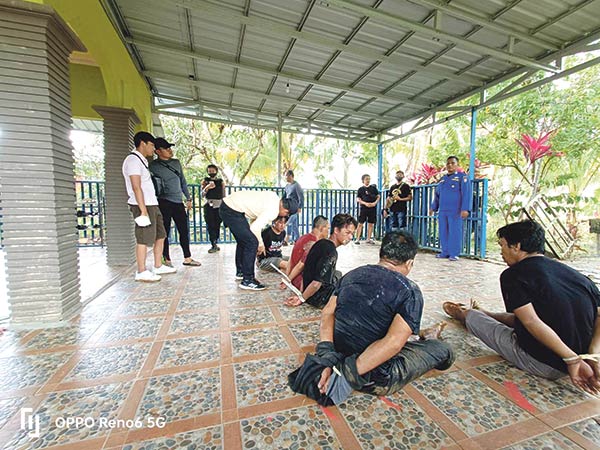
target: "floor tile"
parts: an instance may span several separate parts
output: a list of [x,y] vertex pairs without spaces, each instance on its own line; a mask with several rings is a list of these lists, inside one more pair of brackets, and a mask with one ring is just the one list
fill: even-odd
[[12,399],[0,400],[0,429],[5,425],[8,420],[18,412],[25,399],[26,398],[10,398]]
[[374,449],[390,448],[411,450],[416,449],[433,449],[442,448],[453,443],[446,433],[429,418],[414,401],[403,392],[398,393],[387,397],[388,404],[377,397],[356,392],[348,400],[338,407],[364,449]]
[[241,331],[235,331],[231,332],[232,345],[233,349],[233,356],[239,356],[247,354],[257,354],[290,348],[278,328],[269,328]]
[[218,360],[220,357],[220,337],[218,333],[212,335],[175,339],[165,341],[157,363],[157,367],[166,367],[190,365],[195,363],[213,360]]
[[142,289],[137,294],[132,297],[132,299],[161,299],[172,298],[176,293],[178,286],[178,282],[168,280],[169,275],[164,275],[159,283],[140,283]]
[[150,349],[151,344],[142,344],[138,345],[127,345],[116,347],[112,347],[96,348],[84,351],[83,357],[65,378],[65,381],[80,380],[87,380],[117,375],[137,372],[141,368]]
[[599,416],[575,423],[569,426],[572,430],[586,438],[600,447],[600,414]]
[[302,305],[297,307],[277,306],[281,314],[286,321],[297,320],[301,320],[317,318],[321,318],[321,310],[307,304]]
[[123,316],[135,316],[151,314],[157,314],[166,313],[169,308],[170,304],[170,300],[145,300],[143,301],[133,301],[126,304],[121,310],[119,314]]
[[238,408],[292,397],[296,394],[288,387],[287,378],[289,374],[300,366],[298,359],[294,356],[270,358],[242,363],[234,364],[237,399]]
[[122,450],[177,450],[181,449],[208,450],[218,450],[223,449],[223,430],[221,425],[217,426],[186,432],[176,434],[172,436],[164,437],[124,445]]
[[163,317],[157,317],[155,318],[133,319],[124,319],[111,322],[108,329],[103,334],[98,341],[103,343],[133,339],[146,338],[155,337],[158,332],[163,321]]
[[169,331],[170,334],[188,334],[200,331],[211,330],[215,330],[219,328],[219,312],[204,312],[202,313],[197,313],[177,314],[174,318]]
[[234,293],[226,295],[227,303],[230,307],[242,306],[259,305],[263,304],[267,302],[266,296],[262,293],[256,292],[249,293]]
[[[106,435],[111,430],[107,427],[101,426],[98,419],[103,418],[109,420],[116,419],[119,411],[132,385],[131,383],[119,383],[74,390],[50,393],[34,413],[39,417],[40,433],[39,439],[28,436],[30,430],[20,430],[8,444],[6,448],[43,448],[53,445],[59,445],[81,441]],[[94,422],[92,427],[83,426],[76,428],[74,424],[70,427],[65,426],[61,428],[57,426],[56,419],[70,417],[92,418]]]
[[40,355],[26,356],[16,356],[0,360],[2,367],[0,374],[0,392],[9,390],[20,389],[45,383],[71,356],[74,352],[61,352]]
[[243,448],[248,449],[252,448],[259,449],[342,449],[328,421],[319,408],[312,406],[277,412],[269,415],[241,420]]
[[566,449],[580,449],[582,448],[564,436],[557,432],[553,431],[527,440],[505,448],[507,450],[550,450],[555,449],[559,450]]
[[316,345],[320,340],[320,321],[309,321],[311,322],[292,323],[287,325],[298,343],[301,347],[306,346],[312,345]]
[[220,372],[219,368],[214,368],[154,377],[149,379],[145,392],[139,406],[137,417],[162,417],[168,422],[179,420],[220,411],[220,398],[221,394],[220,387]]
[[275,323],[275,319],[269,307],[247,307],[249,308],[231,309],[229,310],[230,320],[230,324],[232,328],[236,327],[247,326],[262,324]]
[[25,344],[24,348],[28,350],[37,350],[46,349],[54,347],[66,346],[85,343],[93,333],[101,324],[97,322],[89,325],[83,328],[78,325],[44,329],[36,336]]
[[214,309],[219,307],[219,303],[218,296],[214,292],[209,295],[204,296],[190,295],[184,295],[179,302],[177,306],[177,311],[191,310],[195,310],[202,311],[208,309]]
[[443,341],[451,345],[456,354],[456,358],[458,361],[462,361],[485,356],[496,355],[496,353],[488,347],[480,340],[468,332],[463,328],[446,328],[442,334]]
[[507,426],[532,417],[522,410],[470,375],[462,372],[454,372],[431,378],[417,380],[413,382],[414,386],[430,401],[470,437]]

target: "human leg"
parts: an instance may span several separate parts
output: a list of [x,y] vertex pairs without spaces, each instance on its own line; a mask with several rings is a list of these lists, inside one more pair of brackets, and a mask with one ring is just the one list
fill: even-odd
[[171,262],[169,251],[169,236],[171,227],[171,223],[173,212],[171,207],[172,203],[166,200],[159,199],[159,208],[162,214],[163,226],[165,230],[166,236],[162,248],[161,252],[162,256],[167,263]]
[[463,221],[459,214],[454,214],[448,217],[448,231],[447,248],[447,252],[450,258],[457,258],[461,252],[462,246],[462,236],[463,238],[462,229]]
[[446,259],[449,255],[448,250],[448,215],[442,212],[440,212],[438,216],[439,230],[439,238],[441,250],[440,254],[438,256]]
[[189,220],[187,212],[183,203],[179,204],[174,204],[172,211],[172,217],[174,221],[178,231],[179,235],[180,245],[182,249],[184,258],[187,260],[191,258],[190,246],[189,233]]
[[219,209],[211,207],[208,203],[204,207],[204,216],[210,241],[213,248],[216,247],[219,235],[221,220],[219,213]]

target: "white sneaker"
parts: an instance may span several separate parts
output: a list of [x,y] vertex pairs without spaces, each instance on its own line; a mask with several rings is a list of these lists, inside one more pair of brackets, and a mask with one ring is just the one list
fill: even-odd
[[161,276],[154,273],[148,270],[144,270],[146,271],[140,273],[136,271],[135,277],[135,281],[146,282],[157,282],[161,280]]
[[164,264],[157,268],[154,268],[154,274],[160,275],[165,274],[169,274],[176,273],[177,269],[176,268],[167,266]]

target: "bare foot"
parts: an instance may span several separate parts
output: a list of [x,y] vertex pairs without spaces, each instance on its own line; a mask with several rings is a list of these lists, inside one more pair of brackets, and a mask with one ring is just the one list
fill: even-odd
[[422,330],[419,332],[419,336],[422,340],[435,339],[440,339],[442,331],[445,329],[448,323],[443,321],[435,325]]
[[[442,308],[447,315],[454,319],[464,324],[467,311],[471,308],[467,308],[464,304],[460,303],[448,302],[443,302]],[[473,302],[470,303],[473,304]]]

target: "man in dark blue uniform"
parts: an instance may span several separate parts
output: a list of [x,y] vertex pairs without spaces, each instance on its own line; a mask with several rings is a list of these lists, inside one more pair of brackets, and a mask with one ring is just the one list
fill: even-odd
[[457,156],[449,156],[446,164],[447,174],[443,176],[436,188],[433,200],[431,204],[430,215],[438,211],[439,233],[441,253],[435,256],[439,258],[447,258],[451,261],[457,261],[462,245],[462,221],[468,217],[472,202],[472,195],[471,184],[466,173],[457,172],[459,162]]

